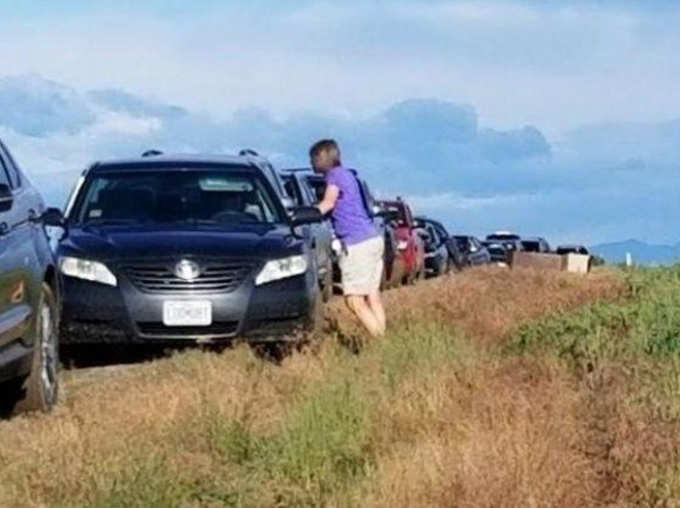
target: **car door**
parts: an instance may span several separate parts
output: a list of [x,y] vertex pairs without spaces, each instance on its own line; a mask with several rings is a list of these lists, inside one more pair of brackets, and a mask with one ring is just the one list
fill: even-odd
[[490,255],[487,249],[476,238],[472,237],[473,238],[469,238],[469,256],[471,265],[479,265],[484,264],[490,262]]
[[0,142],[0,193],[4,197],[0,201],[0,348],[20,338],[28,340],[27,332],[33,312],[29,298],[37,292],[31,276],[38,262],[35,251],[33,234],[36,224],[33,220],[41,213],[42,202],[29,187],[21,181],[20,175],[4,146]]
[[[316,239],[317,257],[319,261],[319,266],[322,272],[328,268],[332,268],[332,263],[331,246],[333,239],[333,230],[330,220],[327,216],[323,222],[313,224],[313,233]],[[314,206],[319,203],[318,194],[309,182],[312,177],[306,175],[299,175],[296,180],[301,198],[306,206]]]

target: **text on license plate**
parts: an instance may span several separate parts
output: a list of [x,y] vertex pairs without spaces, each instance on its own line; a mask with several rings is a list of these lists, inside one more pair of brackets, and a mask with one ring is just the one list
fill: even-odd
[[165,301],[163,305],[163,322],[165,326],[208,326],[212,324],[212,305],[210,301]]

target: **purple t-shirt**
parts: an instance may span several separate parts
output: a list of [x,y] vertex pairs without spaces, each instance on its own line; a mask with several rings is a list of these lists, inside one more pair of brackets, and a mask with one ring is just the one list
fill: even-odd
[[357,179],[350,169],[339,166],[327,172],[325,176],[326,184],[336,186],[339,190],[339,195],[334,208],[331,213],[331,218],[336,235],[341,240],[348,246],[362,242],[378,235],[377,230],[366,210]]

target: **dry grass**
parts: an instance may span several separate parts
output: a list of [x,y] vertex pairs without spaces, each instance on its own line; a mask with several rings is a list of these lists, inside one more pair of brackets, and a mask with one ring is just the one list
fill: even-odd
[[587,431],[582,420],[583,394],[569,374],[559,366],[536,363],[528,365],[519,362],[485,363],[480,361],[455,374],[444,372],[437,376],[436,385],[415,380],[404,390],[421,392],[417,409],[409,397],[399,398],[390,418],[400,429],[391,436],[410,435],[409,442],[397,447],[391,442],[385,443],[385,457],[380,460],[380,482],[372,493],[375,506],[593,506],[597,479],[592,463],[581,449]]
[[[453,325],[467,336],[485,344],[492,344],[504,340],[519,323],[533,319],[548,313],[560,312],[600,299],[618,299],[625,295],[626,288],[618,274],[608,269],[597,270],[588,277],[575,276],[569,273],[526,269],[511,270],[495,267],[487,267],[433,280],[419,286],[385,293],[386,308],[390,310],[390,318],[395,328],[419,324],[425,319]],[[347,334],[356,333],[356,329],[347,324],[353,322],[341,301],[335,301],[331,309],[332,315],[337,316],[341,327]]]
[[[243,345],[220,355],[194,351],[104,374],[66,373],[66,402],[52,415],[32,415],[0,422],[0,506],[268,506],[315,505],[340,506],[567,506],[655,500],[659,495],[641,496],[639,477],[649,478],[649,493],[675,489],[673,468],[651,460],[669,454],[668,440],[679,436],[651,427],[653,410],[646,404],[630,404],[631,393],[613,373],[608,381],[585,378],[565,360],[552,354],[503,355],[497,345],[506,343],[520,324],[558,310],[565,311],[596,300],[619,300],[625,296],[625,285],[616,273],[603,270],[587,278],[547,272],[482,269],[389,293],[386,300],[392,325],[387,339],[354,354],[331,337],[313,351],[293,354],[279,365],[260,359]],[[337,301],[329,308],[337,336],[356,333],[347,323],[344,307]],[[649,392],[659,389],[650,381]]]

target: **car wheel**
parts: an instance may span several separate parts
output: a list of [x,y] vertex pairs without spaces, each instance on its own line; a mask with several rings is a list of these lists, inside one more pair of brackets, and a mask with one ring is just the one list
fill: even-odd
[[330,301],[333,295],[333,266],[332,261],[329,260],[325,275],[320,283],[323,303]]
[[58,331],[59,327],[58,310],[55,297],[51,289],[47,284],[43,284],[36,314],[36,332],[30,373],[21,386],[18,400],[14,407],[13,413],[29,411],[50,411],[58,400],[59,385],[58,381],[59,361],[58,352],[59,348]]
[[381,292],[385,291],[390,288],[389,287],[389,281],[387,275],[387,270],[386,266],[383,266],[382,275],[381,273],[380,290]]
[[306,334],[308,339],[318,338],[323,330],[324,322],[324,308],[322,294],[317,294],[313,305],[309,312]]

